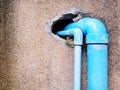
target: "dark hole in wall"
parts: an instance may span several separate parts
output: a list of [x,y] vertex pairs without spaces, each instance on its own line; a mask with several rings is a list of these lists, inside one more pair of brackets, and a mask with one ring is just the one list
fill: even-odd
[[[58,20],[54,21],[51,27],[52,30],[51,30],[53,34],[56,34],[56,32],[63,30],[65,26],[73,22],[74,22],[73,19],[73,18],[77,17],[77,14],[67,13],[69,14],[65,14],[61,16]],[[66,37],[62,37],[60,38],[64,38]]]
[[[67,25],[75,21],[72,20],[77,17],[78,17],[79,20],[79,14],[81,18],[87,17],[91,17],[90,14],[90,13],[77,12],[76,14],[71,13],[63,14],[58,20],[54,21],[51,27],[51,30],[53,34],[56,34],[56,32],[63,30],[65,27]],[[61,37],[61,36],[59,37],[64,38],[66,37]]]

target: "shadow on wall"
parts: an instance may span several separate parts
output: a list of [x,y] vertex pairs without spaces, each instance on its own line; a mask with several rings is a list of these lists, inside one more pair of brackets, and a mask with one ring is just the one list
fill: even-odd
[[[13,72],[13,69],[15,61],[14,62],[14,57],[12,57],[11,59],[8,57],[11,57],[10,51],[11,53],[11,51],[14,47],[14,43],[11,42],[11,38],[12,39],[10,36],[12,35],[12,31],[9,30],[13,30],[15,29],[10,26],[9,27],[5,27],[9,25],[8,24],[9,11],[13,10],[11,9],[13,2],[14,4],[14,0],[1,0],[0,3],[0,19],[1,17],[0,26],[0,90],[12,90],[13,87],[11,87],[16,85],[17,87],[17,84],[11,82],[14,82],[12,81],[17,82],[15,79],[14,81],[15,75]],[[12,48],[10,44],[13,44],[13,46]],[[12,75],[12,79],[11,77]]]

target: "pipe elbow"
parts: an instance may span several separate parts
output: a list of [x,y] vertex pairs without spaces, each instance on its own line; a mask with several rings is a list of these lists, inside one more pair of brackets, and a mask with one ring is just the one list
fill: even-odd
[[62,36],[73,36],[74,38],[74,45],[82,45],[83,43],[83,35],[82,31],[78,28],[72,28],[74,29],[70,29],[62,31],[57,32],[57,35]]
[[74,45],[83,45],[83,35],[82,30],[78,29],[80,28],[75,28],[74,31]]
[[106,29],[103,23],[97,19],[93,18],[84,18],[83,21],[83,26],[82,24],[83,32],[86,36],[86,42],[87,44],[92,43],[108,43],[108,35],[106,31]]
[[106,29],[102,22],[100,20],[93,18],[85,18],[83,22],[84,27],[84,31],[85,33],[83,34],[87,34],[85,35],[92,33],[106,33]]

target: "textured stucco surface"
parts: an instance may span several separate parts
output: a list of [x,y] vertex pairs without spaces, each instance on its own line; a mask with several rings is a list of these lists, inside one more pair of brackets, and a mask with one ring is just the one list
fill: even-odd
[[[49,34],[45,31],[45,27],[47,23],[55,17],[60,15],[66,11],[73,7],[77,7],[81,11],[88,12],[92,15],[103,20],[103,18],[108,29],[108,33],[110,37],[108,61],[109,65],[109,90],[120,90],[120,34],[120,1],[118,0],[0,0],[0,90],[73,90],[73,48],[69,48],[69,47],[65,45],[63,40],[61,41],[56,40]],[[84,49],[83,57],[82,86],[82,90],[86,90],[86,83],[87,81],[86,76],[86,62],[85,58],[86,54]]]

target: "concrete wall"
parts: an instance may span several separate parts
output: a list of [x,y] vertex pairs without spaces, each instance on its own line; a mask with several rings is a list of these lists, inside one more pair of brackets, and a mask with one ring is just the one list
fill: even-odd
[[[120,84],[120,68],[119,70],[120,64],[120,27],[120,0],[0,0],[0,13],[1,11],[0,18],[1,16],[0,23],[0,90],[73,90],[73,49],[65,45],[64,40],[59,41],[55,39],[49,34],[45,31],[45,27],[54,17],[59,16],[67,11],[73,7],[77,7],[80,11],[89,12],[93,16],[99,18],[104,19],[106,25],[108,29],[108,32],[110,36],[109,51],[109,90],[119,90]],[[86,90],[86,85],[87,81],[86,74],[86,62],[85,58],[86,54],[84,49],[83,57],[82,86],[82,90]]]

